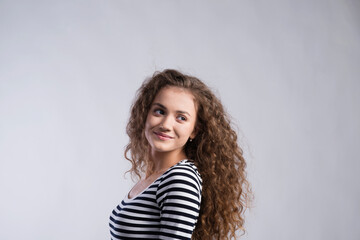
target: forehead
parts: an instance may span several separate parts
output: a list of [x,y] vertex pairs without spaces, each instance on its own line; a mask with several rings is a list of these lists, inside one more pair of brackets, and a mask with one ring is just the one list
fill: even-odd
[[169,107],[180,108],[176,110],[188,110],[193,109],[195,112],[195,103],[193,94],[190,91],[183,88],[171,86],[169,86],[161,89],[156,96],[153,102],[154,103],[160,103],[166,107]]

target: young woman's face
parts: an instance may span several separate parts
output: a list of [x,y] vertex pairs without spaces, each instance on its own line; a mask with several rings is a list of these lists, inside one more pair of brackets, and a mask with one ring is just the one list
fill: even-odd
[[181,88],[171,86],[161,89],[155,98],[150,108],[145,125],[145,136],[151,147],[152,152],[167,152],[183,154],[183,147],[189,139],[195,137],[196,110],[193,95],[188,91]]

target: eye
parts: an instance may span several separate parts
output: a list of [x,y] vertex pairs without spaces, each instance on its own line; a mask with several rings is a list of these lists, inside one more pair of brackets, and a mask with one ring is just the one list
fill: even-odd
[[185,116],[181,115],[180,115],[176,118],[181,121],[186,121],[187,119]]
[[164,110],[160,109],[156,109],[153,111],[155,115],[164,115],[165,114]]

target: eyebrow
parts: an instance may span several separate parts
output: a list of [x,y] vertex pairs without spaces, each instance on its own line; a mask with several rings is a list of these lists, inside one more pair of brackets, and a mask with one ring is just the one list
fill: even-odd
[[[178,110],[175,112],[182,114],[187,114],[187,115],[191,116],[188,112],[180,110]],[[165,106],[159,103],[154,103],[153,105],[159,106],[160,107],[164,109],[167,109]]]

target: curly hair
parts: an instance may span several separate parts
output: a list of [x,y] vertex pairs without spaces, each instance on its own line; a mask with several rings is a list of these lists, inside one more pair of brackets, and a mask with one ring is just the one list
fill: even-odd
[[153,166],[149,159],[149,145],[145,137],[144,128],[149,109],[157,93],[166,86],[175,86],[189,91],[193,94],[197,112],[197,116],[195,128],[197,133],[193,141],[188,141],[184,147],[185,154],[189,160],[193,161],[201,175],[203,181],[202,198],[199,218],[191,239],[229,239],[236,238],[239,229],[244,234],[244,213],[250,200],[251,188],[246,176],[246,164],[242,151],[237,142],[237,135],[231,126],[231,122],[220,101],[204,83],[195,77],[183,74],[175,70],[168,69],[161,72],[155,72],[153,76],[145,81],[137,92],[136,98],[131,109],[131,113],[126,130],[130,140],[125,150],[125,158],[132,163],[131,173],[140,178],[144,172],[151,173]]

